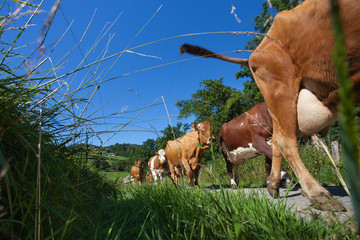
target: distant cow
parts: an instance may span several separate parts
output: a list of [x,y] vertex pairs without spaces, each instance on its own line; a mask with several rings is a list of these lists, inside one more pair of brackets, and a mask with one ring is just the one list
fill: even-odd
[[143,165],[143,161],[141,160],[139,160],[134,162],[134,167],[133,165],[130,171],[130,174],[135,183],[139,183],[141,186],[144,172],[142,165]]
[[154,152],[156,153],[156,156],[150,158],[148,163],[148,167],[150,171],[155,183],[157,182],[158,178],[159,178],[161,182],[163,182],[165,175],[165,162],[166,160],[165,155],[165,151],[164,149],[160,149],[158,152]]
[[[306,0],[293,9],[281,12],[277,14],[271,27],[264,38],[248,59],[232,58],[202,50],[193,53],[217,58],[239,64],[248,66],[269,108],[273,121],[273,133],[272,142],[273,158],[270,181],[267,187],[269,193],[275,197],[279,196],[280,174],[280,168],[283,157],[288,161],[293,171],[299,180],[303,192],[316,208],[323,210],[346,211],[343,205],[332,197],[329,191],[320,185],[309,172],[300,157],[296,136],[303,135],[310,135],[330,125],[337,119],[339,98],[337,77],[332,55],[335,44],[330,1],[320,0]],[[335,2],[339,8],[339,15],[343,31],[346,48],[346,57],[348,69],[347,73],[351,81],[356,105],[360,105],[360,23],[360,5],[358,0],[339,0]],[[187,47],[183,46],[180,52],[188,52]]]
[[[267,177],[269,177],[271,168],[272,157],[271,138],[273,130],[272,120],[265,101],[256,105],[245,113],[222,125],[219,136],[219,143],[221,151],[225,159],[227,168],[227,172],[231,180],[231,184],[234,189],[239,185],[239,177],[237,168],[239,164],[243,164],[247,160],[262,154],[266,155],[265,166]],[[287,186],[290,182],[289,176],[282,168],[282,180],[284,185]],[[233,170],[235,174],[235,181],[233,175]]]
[[178,178],[182,176],[183,166],[189,178],[188,183],[189,185],[192,181],[197,188],[198,184],[198,177],[200,166],[202,156],[204,151],[210,147],[211,141],[214,137],[211,138],[213,132],[213,128],[208,121],[204,121],[196,125],[191,122],[192,130],[180,137],[174,140],[168,141],[165,149],[165,153],[168,160],[168,163],[172,179],[176,185],[178,181]]

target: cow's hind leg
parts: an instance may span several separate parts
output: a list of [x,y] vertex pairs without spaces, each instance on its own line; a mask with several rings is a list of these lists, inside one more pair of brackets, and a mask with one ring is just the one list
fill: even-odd
[[[221,151],[225,160],[226,163],[227,173],[228,174],[230,178],[230,182],[233,189],[237,189],[237,187],[239,183],[239,178],[237,170],[237,166],[236,166],[230,161],[230,157],[225,142],[221,142]],[[235,179],[234,181],[233,172],[235,169]],[[236,179],[236,175],[237,177],[237,182]]]
[[265,169],[267,178],[266,179],[266,183],[267,185],[270,181],[270,177],[271,167],[272,162],[271,158],[270,158],[266,156],[265,161]]
[[227,172],[230,178],[231,185],[233,189],[237,189],[237,184],[235,180],[234,181],[233,172],[233,166],[234,166],[229,160],[225,159],[227,170]]
[[173,165],[169,160],[168,163],[168,164],[171,175],[172,182],[173,182],[176,187],[178,185],[178,181],[177,181],[175,169]]
[[233,172],[235,176],[235,187],[232,187],[236,189],[239,185],[239,178],[238,165],[234,164],[232,164],[233,166]]
[[[296,134],[297,127],[296,120],[292,123],[287,122],[291,115],[296,117],[296,113],[292,112],[291,109],[287,109],[288,116],[287,118],[277,119],[273,117],[274,128],[273,141],[273,158],[272,169],[270,179],[270,183],[268,187],[269,192],[276,189],[278,192],[279,182],[281,178],[280,174],[282,155],[288,161],[293,171],[298,179],[303,191],[315,207],[320,210],[346,211],[342,204],[333,198],[331,194],[317,182],[307,169],[304,164],[299,155]],[[287,114],[285,112],[274,114],[274,116],[283,116]],[[286,109],[286,106],[280,106],[275,109]],[[291,107],[291,104],[287,105]]]
[[257,135],[253,137],[253,147],[266,156],[265,163],[265,169],[267,177],[266,182],[266,184],[268,184],[270,180],[270,176],[272,161],[272,149],[271,145],[268,144],[264,138],[264,137]]
[[328,210],[341,211],[345,210],[341,203],[335,200],[329,192],[318,183],[308,171],[302,161],[299,155],[296,135],[298,127],[297,110],[297,105],[300,89],[301,79],[296,72],[296,69],[289,54],[283,46],[274,40],[266,39],[257,48],[265,50],[271,49],[271,51],[258,51],[253,53],[250,57],[249,62],[250,68],[257,84],[264,97],[270,111],[273,121],[273,132],[272,143],[273,157],[272,166],[268,188],[269,193],[275,196],[278,195],[278,191],[280,183],[280,173],[282,157],[283,155],[289,163],[299,182],[304,192],[315,207],[321,210]]

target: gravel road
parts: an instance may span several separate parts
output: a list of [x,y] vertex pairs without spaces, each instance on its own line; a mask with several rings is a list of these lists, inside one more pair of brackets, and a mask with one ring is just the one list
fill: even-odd
[[[326,211],[320,211],[315,209],[307,198],[301,195],[301,188],[296,187],[289,192],[286,198],[286,203],[289,208],[291,207],[298,212],[299,215],[309,217],[310,219],[320,215],[322,215],[324,219],[333,216],[332,212]],[[346,208],[347,212],[336,213],[336,215],[341,221],[345,221],[350,218],[354,218],[354,212],[351,198],[345,191],[342,187],[336,186],[327,186],[326,189],[333,195],[335,199],[339,200]],[[248,194],[252,191],[257,191],[259,195],[265,196],[272,200],[272,197],[268,193],[266,188],[244,188],[245,193]],[[280,188],[280,197],[284,196],[286,192],[286,188]],[[236,191],[235,189],[231,191]]]

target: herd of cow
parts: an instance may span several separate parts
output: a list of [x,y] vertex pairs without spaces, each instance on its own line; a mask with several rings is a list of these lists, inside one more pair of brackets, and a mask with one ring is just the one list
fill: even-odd
[[[306,168],[299,155],[297,141],[298,136],[311,135],[331,125],[338,117],[338,105],[340,101],[336,73],[332,57],[335,40],[334,36],[330,0],[306,0],[293,9],[281,12],[277,14],[271,27],[261,42],[248,59],[233,58],[214,53],[203,48],[184,44],[180,49],[180,54],[185,52],[206,57],[211,57],[249,67],[257,85],[265,99],[265,103],[259,104],[245,113],[222,126],[219,138],[219,144],[227,164],[227,168],[233,187],[238,183],[236,167],[247,159],[262,153],[266,156],[266,168],[269,173],[267,188],[269,193],[275,197],[279,197],[279,189],[282,176],[281,165],[283,157],[287,160],[299,181],[303,193],[318,210],[346,211],[343,205],[338,201],[323,187],[316,181]],[[196,186],[200,165],[200,160],[204,152],[212,141],[212,130],[209,122],[205,121],[196,125],[192,123],[192,130],[185,135],[168,143],[165,150],[161,150],[158,155],[149,161],[149,169],[155,179],[161,171],[155,168],[163,163],[164,153],[167,158],[172,179],[176,183],[178,178],[183,176],[183,168],[189,177],[189,183],[193,180]],[[348,63],[348,75],[353,87],[356,105],[360,105],[360,0],[338,0],[339,14],[345,38],[346,50],[346,59]],[[232,170],[235,170],[235,179],[233,179]]]

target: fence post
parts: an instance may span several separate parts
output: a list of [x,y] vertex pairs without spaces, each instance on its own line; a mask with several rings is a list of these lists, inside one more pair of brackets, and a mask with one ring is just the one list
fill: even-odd
[[332,143],[331,141],[332,156],[335,163],[339,163],[340,159],[339,150],[339,143],[337,141],[333,141]]

